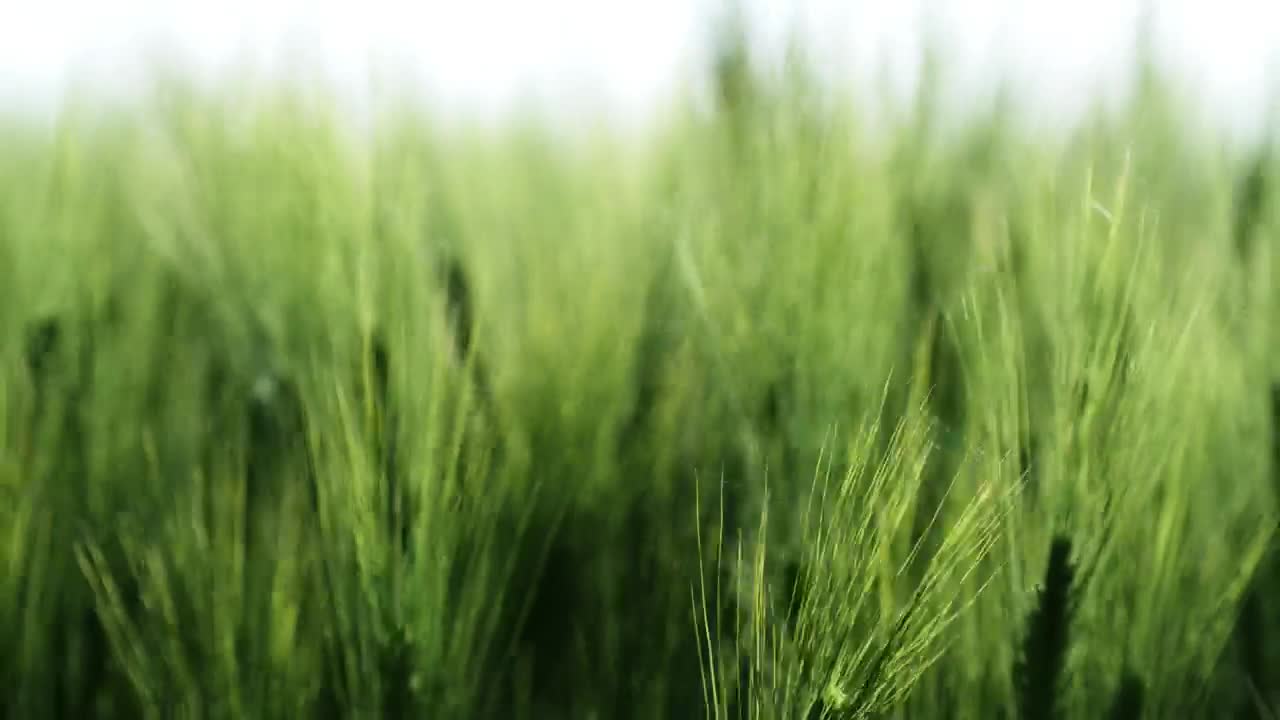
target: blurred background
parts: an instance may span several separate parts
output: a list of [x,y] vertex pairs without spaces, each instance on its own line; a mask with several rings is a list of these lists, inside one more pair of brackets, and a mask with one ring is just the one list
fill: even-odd
[[[71,86],[116,95],[136,90],[148,61],[158,56],[204,75],[248,67],[272,71],[288,68],[324,73],[357,109],[370,97],[372,69],[381,77],[398,77],[397,93],[413,87],[441,109],[473,120],[524,107],[565,119],[604,114],[621,123],[641,122],[706,63],[710,25],[725,4],[706,0],[654,0],[632,3],[577,0],[438,2],[391,0],[345,3],[304,0],[229,0],[219,3],[125,0],[109,3],[59,0],[13,4],[0,25],[0,103],[47,114]],[[1115,95],[1130,77],[1136,39],[1145,25],[1154,51],[1211,119],[1234,133],[1257,134],[1280,84],[1280,4],[1263,0],[906,0],[899,2],[819,0],[742,0],[756,47],[764,57],[781,58],[789,41],[798,39],[825,73],[876,104],[909,96],[919,68],[922,42],[935,41],[947,58],[948,87],[956,102],[972,103],[1001,84],[1016,91],[1038,121],[1052,124],[1074,116],[1098,95]]]

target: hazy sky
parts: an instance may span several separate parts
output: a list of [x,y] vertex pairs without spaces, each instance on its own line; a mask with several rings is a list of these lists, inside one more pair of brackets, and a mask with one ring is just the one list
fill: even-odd
[[[216,67],[247,53],[270,59],[284,49],[304,48],[343,83],[358,88],[375,62],[395,62],[418,73],[431,93],[454,106],[488,112],[531,92],[547,99],[590,96],[626,113],[651,107],[704,53],[705,22],[717,6],[708,0],[648,0],[631,4],[601,0],[486,0],[397,2],[390,0],[341,3],[318,0],[225,0],[215,3],[178,0],[114,0],[106,4],[72,0],[12,3],[0,25],[0,103],[49,103],[76,73],[96,87],[129,88],[149,40],[166,40],[202,67]],[[880,59],[900,81],[909,81],[917,54],[923,17],[951,43],[956,77],[969,84],[1011,72],[1043,108],[1074,108],[1094,84],[1126,72],[1140,0],[906,0],[746,0],[760,27],[777,38],[799,21],[812,48],[832,67],[848,68],[850,78],[868,78]],[[1220,117],[1233,124],[1258,115],[1270,87],[1280,87],[1280,0],[1155,0],[1161,47]]]

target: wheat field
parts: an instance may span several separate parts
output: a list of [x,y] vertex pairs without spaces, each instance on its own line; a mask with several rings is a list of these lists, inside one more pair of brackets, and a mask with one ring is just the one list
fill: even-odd
[[1155,67],[1141,70],[1128,99],[1057,135],[1026,126],[1013,102],[960,119],[940,117],[934,72],[887,130],[873,130],[860,104],[817,83],[800,59],[783,74],[755,73],[740,46],[720,55],[712,107],[681,97],[642,138],[602,129],[568,135],[520,118],[495,128],[451,127],[410,99],[380,106],[368,131],[356,130],[327,93],[299,83],[198,85],[169,77],[133,106],[67,102],[50,129],[9,117],[0,131],[0,711],[0,718],[304,718],[849,720],[856,718],[1274,718],[1280,711],[1280,563],[1274,550],[1280,475],[1280,376],[1274,358],[1277,156],[1209,131]]

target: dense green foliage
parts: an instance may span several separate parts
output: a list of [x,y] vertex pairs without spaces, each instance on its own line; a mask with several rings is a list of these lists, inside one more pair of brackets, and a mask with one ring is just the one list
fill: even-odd
[[888,133],[870,130],[858,105],[820,89],[795,67],[772,79],[726,53],[713,111],[682,104],[643,139],[561,134],[524,122],[489,131],[443,128],[407,103],[378,109],[371,134],[353,131],[330,99],[295,88],[239,91],[165,83],[136,111],[68,105],[51,133],[11,123],[0,159],[0,718],[713,718],[717,719],[1267,717],[1280,709],[1280,556],[1271,551],[1280,483],[1272,275],[1280,222],[1275,157],[1230,146],[1198,128],[1155,74],[1143,75],[1128,103],[1053,137],[1026,129],[1010,105],[942,126],[934,75]]

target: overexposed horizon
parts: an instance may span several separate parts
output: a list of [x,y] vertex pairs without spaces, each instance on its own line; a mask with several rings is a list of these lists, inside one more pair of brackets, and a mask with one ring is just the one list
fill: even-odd
[[[6,109],[51,109],[75,81],[97,92],[129,93],[141,80],[153,49],[160,46],[197,72],[216,72],[247,60],[263,66],[305,58],[341,88],[363,93],[372,74],[412,80],[411,91],[425,93],[442,110],[492,117],[530,100],[570,113],[582,103],[624,120],[652,112],[705,68],[711,20],[722,6],[709,0],[653,0],[631,4],[575,0],[475,0],[465,3],[371,0],[359,4],[298,0],[227,0],[217,4],[155,0],[118,0],[107,5],[74,0],[51,0],[12,8],[0,28],[0,101]],[[826,75],[869,90],[885,76],[899,94],[909,92],[926,32],[943,41],[954,89],[973,96],[1000,80],[1010,80],[1026,104],[1048,116],[1074,113],[1100,92],[1114,92],[1131,76],[1135,37],[1145,3],[1155,9],[1156,41],[1162,60],[1214,120],[1238,131],[1257,132],[1280,82],[1280,4],[1261,0],[1076,0],[946,0],[889,2],[818,0],[744,0],[763,51],[776,53],[788,32],[795,29]]]

